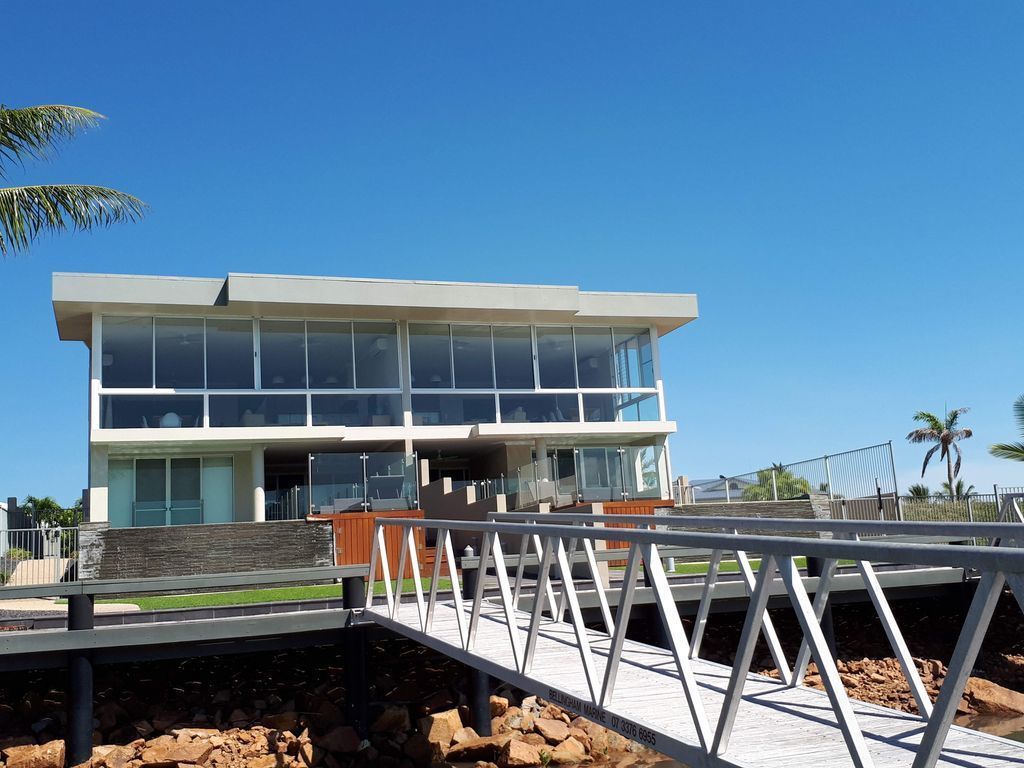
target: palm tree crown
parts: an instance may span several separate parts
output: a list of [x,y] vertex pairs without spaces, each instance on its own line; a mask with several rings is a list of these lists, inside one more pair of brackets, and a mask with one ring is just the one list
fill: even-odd
[[[940,451],[940,459],[945,459],[947,466],[947,479],[950,488],[955,488],[954,481],[961,468],[962,455],[957,441],[970,438],[974,434],[971,429],[960,426],[959,418],[968,411],[968,407],[949,410],[944,420],[929,412],[919,411],[913,416],[914,420],[925,425],[910,432],[906,439],[912,443],[936,443],[925,455],[922,470],[923,478],[929,462],[936,451]],[[954,450],[956,454],[955,465],[952,458]]]
[[1015,420],[1022,437],[1022,441],[1013,443],[1000,443],[990,446],[989,453],[996,457],[1018,461],[1024,461],[1024,395],[1021,395],[1015,402],[1013,407]]
[[[44,231],[56,232],[71,229],[81,231],[125,221],[134,221],[142,217],[147,206],[139,199],[114,189],[92,185],[61,184],[11,187],[0,187],[0,256],[26,249]],[[56,145],[72,138],[85,129],[97,126],[103,116],[88,109],[62,105],[45,105],[15,109],[0,104],[0,179],[6,177],[4,165],[11,162],[22,164],[26,159],[45,160]]]

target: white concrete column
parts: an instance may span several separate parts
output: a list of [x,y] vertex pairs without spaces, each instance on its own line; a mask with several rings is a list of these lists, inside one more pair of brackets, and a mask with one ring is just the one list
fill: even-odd
[[108,521],[108,448],[104,445],[91,445],[89,453],[89,476],[90,522],[101,522]]
[[253,445],[251,453],[252,469],[253,503],[253,520],[257,522],[265,522],[265,482],[264,463],[265,445]]
[[535,452],[541,476],[538,477],[538,480],[550,480],[547,470],[549,466],[547,462],[547,444],[545,438],[539,437],[535,439]]

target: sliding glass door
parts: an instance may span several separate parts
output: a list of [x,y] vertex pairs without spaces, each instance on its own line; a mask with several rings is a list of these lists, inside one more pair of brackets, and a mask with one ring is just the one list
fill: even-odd
[[[205,491],[216,499],[215,522],[230,521],[231,489],[230,457],[215,457],[205,460],[198,457],[136,459],[135,464],[134,502],[132,526],[150,526],[198,524],[205,521],[203,500]],[[204,473],[204,463],[208,465]],[[211,484],[215,487],[203,487]]]

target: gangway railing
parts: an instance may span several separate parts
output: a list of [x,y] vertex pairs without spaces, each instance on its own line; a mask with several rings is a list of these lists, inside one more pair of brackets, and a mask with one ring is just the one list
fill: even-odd
[[[599,712],[616,703],[628,623],[641,571],[653,592],[686,703],[682,724],[695,733],[694,743],[679,742],[676,756],[694,764],[719,765],[732,748],[734,729],[758,638],[768,625],[767,598],[781,586],[788,597],[804,637],[790,667],[778,647],[779,688],[802,689],[809,662],[814,660],[850,759],[859,767],[875,765],[871,753],[881,741],[904,753],[913,752],[913,768],[930,768],[938,762],[969,676],[1004,586],[1009,586],[1019,605],[1024,594],[1024,526],[1013,524],[897,523],[849,521],[538,514],[529,522],[477,522],[406,519],[377,520],[366,594],[373,596],[378,565],[385,588],[381,603],[373,598],[368,611],[397,622],[401,612],[415,610],[415,618],[404,620],[428,638],[439,610],[438,583],[445,568],[454,588],[447,610],[454,610],[457,643],[465,652],[474,652],[484,613],[505,625],[511,674],[526,678],[534,667],[541,632],[559,625],[570,625],[587,692],[580,702],[587,711]],[[917,704],[920,741],[909,746],[904,733],[886,740],[872,732],[870,748],[820,625],[834,574],[841,561],[856,565]],[[970,569],[980,576],[936,702],[930,700],[909,648],[875,573],[875,563]],[[698,687],[694,669],[700,660],[701,640],[718,564],[726,552],[745,562],[753,579],[742,631],[719,703],[709,711],[707,682]],[[693,637],[688,637],[674,602],[660,551],[667,546],[710,550],[712,555]],[[473,595],[462,598],[451,534],[454,530],[481,534],[480,569],[493,568],[499,597],[485,599],[484,579],[478,577]],[[589,629],[584,622],[569,550],[574,546],[583,548],[591,582],[601,595],[602,631]],[[626,564],[621,581],[606,585],[599,575],[594,546],[609,539],[627,543]],[[419,528],[436,528],[436,548],[429,590],[423,591],[414,532]],[[393,579],[385,545],[385,528],[400,528],[402,545],[396,574],[412,573],[411,603],[403,603],[403,579]],[[862,539],[866,533],[912,536],[949,536],[993,541],[992,547]],[[825,563],[811,595],[796,566],[798,557],[817,558]],[[505,547],[520,541],[520,552],[531,549],[539,564],[534,579],[527,579],[520,557],[505,557]],[[831,534],[831,538],[739,533],[751,529],[788,534],[810,531]],[[532,607],[526,616],[517,605],[526,589],[533,589]],[[722,527],[728,533],[663,528],[691,524],[699,528]],[[611,613],[606,593],[618,589],[616,614]],[[635,528],[604,528],[602,523],[628,523]],[[750,556],[755,553],[761,558],[755,575]],[[794,721],[813,717],[793,710]]]

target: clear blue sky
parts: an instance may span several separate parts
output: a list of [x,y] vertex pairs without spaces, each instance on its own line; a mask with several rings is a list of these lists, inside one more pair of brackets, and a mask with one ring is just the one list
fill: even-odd
[[1016,438],[1010,404],[1024,389],[1024,335],[1019,313],[1024,272],[1024,5],[1015,2],[649,3],[75,3],[5,2],[2,101],[7,104],[68,103],[92,107],[110,116],[104,127],[67,146],[52,164],[33,164],[8,181],[98,182],[131,191],[153,206],[146,222],[90,235],[47,238],[23,258],[1,262],[0,387],[5,416],[0,437],[0,495],[51,494],[70,503],[86,480],[86,352],[81,345],[57,342],[49,296],[52,270],[223,276],[229,271],[578,284],[584,288],[697,292],[702,318],[663,341],[669,412],[681,429],[672,442],[674,469],[694,477],[730,473],[893,439],[903,487],[917,475],[923,450],[902,444],[914,411],[966,405],[977,437],[964,444],[967,481],[1024,485],[1024,466],[989,458],[988,444]]

